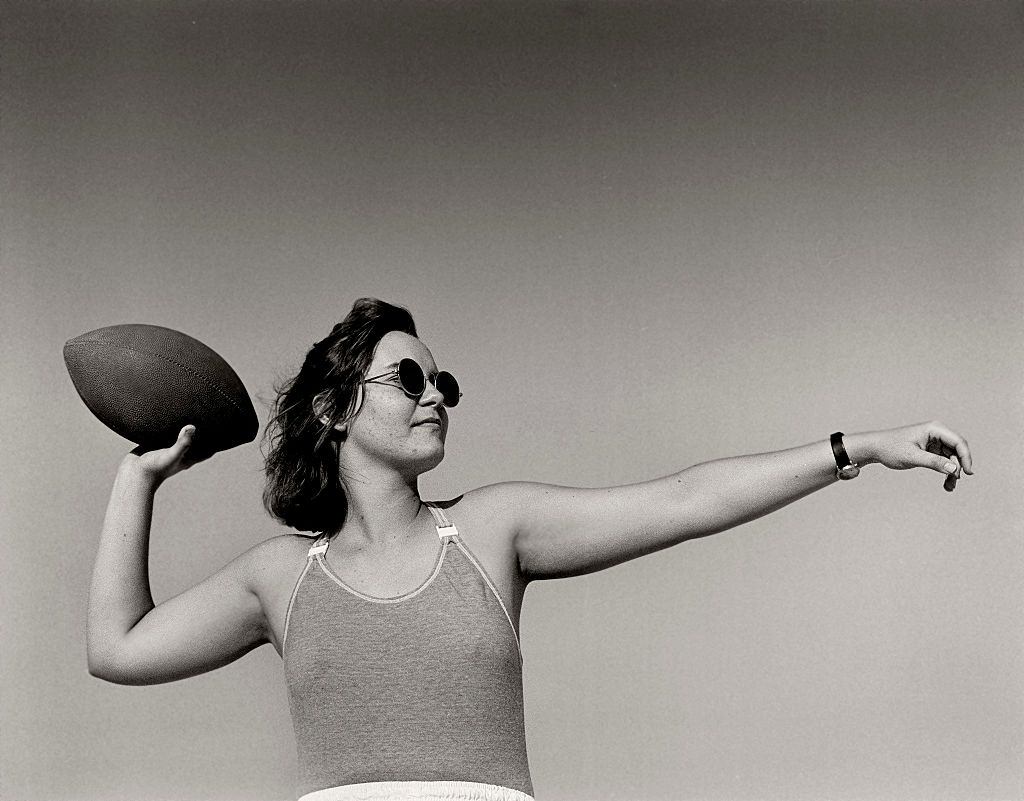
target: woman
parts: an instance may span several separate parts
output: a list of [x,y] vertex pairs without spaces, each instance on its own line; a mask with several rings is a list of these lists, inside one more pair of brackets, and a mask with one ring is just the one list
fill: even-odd
[[823,439],[798,448],[700,463],[677,474],[639,484],[599,489],[579,489],[523,482],[497,483],[435,505],[420,500],[418,477],[442,462],[450,409],[460,401],[453,376],[439,371],[406,310],[373,299],[361,299],[329,336],[312,347],[298,375],[280,390],[268,434],[266,507],[280,522],[316,537],[280,535],[253,548],[195,587],[155,607],[148,586],[147,551],[154,493],[164,480],[189,467],[190,425],[169,449],[132,453],[124,459],[115,480],[93,575],[88,624],[89,672],[122,684],[164,683],[221,667],[266,642],[282,654],[298,748],[301,800],[402,799],[470,799],[524,801],[533,794],[525,747],[518,623],[523,593],[529,581],[587,573],[752,520],[876,463],[896,470],[922,466],[943,473],[948,492],[973,465],[966,441],[938,422]]

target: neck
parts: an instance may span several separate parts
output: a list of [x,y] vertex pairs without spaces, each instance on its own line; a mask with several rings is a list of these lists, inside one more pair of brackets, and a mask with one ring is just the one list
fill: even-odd
[[394,471],[366,470],[354,471],[350,469],[343,472],[343,482],[348,502],[348,511],[345,522],[339,535],[346,541],[377,545],[387,545],[405,537],[414,527],[414,523],[421,511],[421,503],[418,490],[418,480],[416,476],[405,477]]

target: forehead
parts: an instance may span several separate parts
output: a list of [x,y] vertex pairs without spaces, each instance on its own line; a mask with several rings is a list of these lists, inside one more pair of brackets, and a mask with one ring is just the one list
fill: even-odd
[[417,338],[403,332],[391,331],[384,335],[376,346],[370,366],[370,371],[382,371],[393,368],[402,358],[413,358],[428,372],[436,371],[436,365],[430,350]]

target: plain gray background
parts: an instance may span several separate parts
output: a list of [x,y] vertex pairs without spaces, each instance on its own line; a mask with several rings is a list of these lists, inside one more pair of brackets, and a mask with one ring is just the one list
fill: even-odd
[[[936,474],[868,468],[862,476],[738,529],[585,577],[531,586],[522,622],[530,758],[539,799],[1018,799],[1024,796],[1024,557],[1021,498],[1024,188],[1024,11],[1016,3],[565,3],[5,2],[2,13],[2,407],[0,794],[5,799],[285,799],[293,796],[294,748],[279,657],[267,646],[214,673],[159,687],[116,687],[87,675],[84,622],[92,560],[114,471],[128,444],[96,423],[74,392],[60,357],[64,340],[102,325],[144,321],[184,330],[220,351],[248,384],[263,422],[273,387],[363,294],[408,305],[439,364],[460,376],[466,397],[453,413],[446,461],[422,481],[424,497],[443,498],[492,481],[523,479],[594,487],[645,480],[712,458],[782,448],[854,431],[940,419],[969,437],[978,472],[948,496]],[[261,510],[261,455],[256,444],[218,455],[159,491],[150,572],[157,602],[191,586],[251,545],[280,531]]]

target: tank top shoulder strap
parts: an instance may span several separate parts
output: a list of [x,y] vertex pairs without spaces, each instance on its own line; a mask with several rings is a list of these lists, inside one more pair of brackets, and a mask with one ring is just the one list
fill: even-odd
[[320,533],[309,550],[307,555],[307,559],[310,560],[314,559],[317,555],[321,555],[325,554],[329,547],[330,541],[330,536],[325,533]]
[[430,502],[424,502],[431,513],[435,520],[435,527],[440,540],[444,543],[450,540],[454,540],[458,538],[458,531],[455,525],[449,521],[441,508]]

